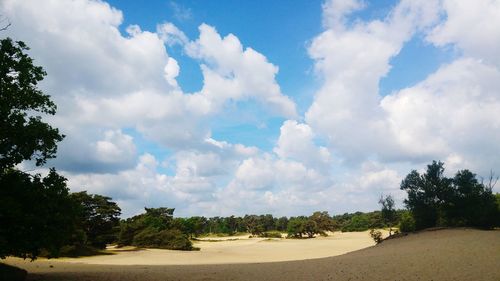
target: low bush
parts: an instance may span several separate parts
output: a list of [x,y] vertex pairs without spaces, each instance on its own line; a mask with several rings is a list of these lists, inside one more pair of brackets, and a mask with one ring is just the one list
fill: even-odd
[[260,237],[271,238],[282,238],[282,236],[281,232],[275,231],[269,231],[267,232],[263,232],[260,236]]
[[176,229],[164,230],[158,231],[157,229],[149,227],[145,229],[136,235],[135,236],[132,244],[135,246],[142,247],[155,248],[177,250],[193,250],[192,242],[188,239],[187,235]]
[[408,212],[402,214],[399,226],[399,230],[404,233],[409,232],[415,231],[416,227],[415,225],[415,221],[412,215]]

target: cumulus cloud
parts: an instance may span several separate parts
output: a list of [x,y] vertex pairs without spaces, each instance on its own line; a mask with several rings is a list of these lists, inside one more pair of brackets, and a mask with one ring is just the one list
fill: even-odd
[[[235,34],[219,34],[215,28],[206,24],[199,25],[199,37],[192,40],[173,24],[166,21],[158,25],[155,32],[143,31],[139,25],[127,26],[123,35],[120,30],[124,14],[105,2],[84,0],[66,1],[21,1],[8,0],[0,2],[1,12],[14,23],[5,34],[29,44],[36,63],[44,66],[49,74],[42,85],[59,106],[58,114],[49,120],[67,136],[54,163],[69,179],[70,188],[111,196],[117,200],[127,216],[141,212],[143,206],[175,206],[179,215],[224,215],[268,212],[279,215],[300,215],[322,208],[335,212],[374,209],[379,194],[393,194],[400,203],[404,196],[398,188],[402,176],[434,158],[446,161],[449,169],[469,168],[482,174],[499,165],[500,124],[496,117],[500,111],[499,26],[500,10],[497,1],[482,0],[472,5],[455,1],[400,1],[385,17],[365,21],[357,17],[356,12],[370,5],[364,1],[348,0],[327,0],[323,6],[324,31],[313,39],[308,49],[321,85],[304,117],[298,116],[295,103],[283,93],[276,79],[279,69],[262,54],[241,42]],[[270,151],[214,139],[211,132],[211,120],[223,117],[228,104],[254,101],[270,114],[291,119],[283,122],[274,148]],[[420,82],[381,97],[378,90],[381,79],[390,73],[392,61],[406,44],[417,37],[439,48],[454,48],[456,57]],[[182,65],[166,51],[175,45],[181,46],[187,56],[199,63],[203,78],[203,87],[195,93],[185,93],[177,81]],[[172,153],[164,159],[147,153],[140,153],[131,131]],[[168,172],[160,163],[168,163]]]
[[[313,103],[306,114],[306,121],[317,133],[328,137],[331,148],[346,160],[359,163],[374,157],[382,161],[423,163],[434,159],[451,160],[456,167],[458,162],[470,164],[469,168],[484,172],[485,166],[496,167],[498,155],[491,157],[494,145],[497,141],[495,112],[499,112],[498,68],[490,64],[498,55],[499,43],[495,35],[499,29],[495,27],[500,14],[496,4],[490,1],[483,1],[467,14],[467,4],[447,1],[401,1],[384,20],[358,21],[349,26],[344,24],[343,28],[329,28],[313,40],[309,50],[312,58],[316,60],[315,66],[318,73],[324,80],[323,86],[316,94]],[[391,59],[398,55],[405,43],[418,33],[427,34],[427,39],[437,45],[452,44],[464,51],[464,57],[442,67],[435,73],[416,85],[382,97],[378,91],[378,84],[390,69]],[[473,32],[458,33],[458,30],[469,30],[463,25],[479,14],[485,17],[472,26],[489,26],[485,29],[490,39],[471,38]],[[325,17],[333,17],[337,25],[340,12],[348,13],[354,7],[360,7],[348,1],[349,5],[340,6],[335,0],[325,5]],[[467,44],[471,41],[492,43],[483,48]],[[337,12],[331,13],[336,4]],[[479,159],[487,160],[481,164]],[[443,13],[448,16],[440,18]]]
[[198,39],[186,45],[186,51],[191,57],[203,60],[202,69],[204,84],[201,93],[214,102],[214,106],[222,106],[225,100],[241,100],[253,98],[260,102],[278,116],[293,117],[297,116],[295,103],[289,98],[281,93],[280,88],[275,79],[279,68],[268,62],[266,57],[249,47],[244,48],[237,37],[231,33],[223,38],[219,35],[215,28],[203,23],[199,28],[200,34]]
[[305,164],[310,167],[314,167],[326,171],[329,167],[331,163],[331,155],[327,148],[322,146],[317,146],[314,142],[314,135],[311,128],[306,124],[300,124],[296,121],[289,120],[285,121],[280,130],[280,135],[275,148],[274,151],[281,159],[290,159],[298,161]]
[[500,66],[500,58],[498,48],[500,45],[500,3],[494,0],[460,1],[444,0],[442,3],[446,19],[438,25],[427,35],[427,39],[431,42],[439,46],[445,46],[449,44],[458,48],[464,55],[484,60],[486,62],[494,64],[498,67]]

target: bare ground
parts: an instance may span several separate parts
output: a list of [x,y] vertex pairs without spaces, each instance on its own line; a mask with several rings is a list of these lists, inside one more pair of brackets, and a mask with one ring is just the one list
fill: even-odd
[[379,245],[338,256],[325,258],[295,261],[239,264],[183,265],[98,265],[52,261],[39,261],[32,263],[8,258],[7,263],[26,269],[29,273],[28,280],[73,280],[77,281],[90,280],[94,281],[101,280],[256,280],[496,280],[500,280],[500,231],[485,231],[470,229],[444,229],[446,230],[427,231],[396,239],[388,240]]

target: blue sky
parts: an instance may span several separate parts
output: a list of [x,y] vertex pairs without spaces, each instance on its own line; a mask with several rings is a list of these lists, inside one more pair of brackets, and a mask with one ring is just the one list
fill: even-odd
[[[314,61],[308,56],[308,46],[312,38],[323,30],[321,14],[323,1],[292,1],[286,5],[277,1],[155,1],[144,3],[133,1],[108,1],[112,6],[122,11],[124,15],[124,21],[121,27],[121,32],[126,34],[126,27],[133,24],[139,24],[143,30],[155,31],[158,24],[166,21],[172,22],[190,38],[196,38],[199,32],[198,27],[202,22],[216,27],[220,35],[235,34],[244,46],[248,46],[265,55],[269,61],[280,68],[276,78],[283,92],[295,101],[301,114],[305,113],[310,105],[315,92],[320,86],[320,82],[313,69]],[[253,145],[265,150],[271,150],[279,136],[279,129],[285,119],[277,117],[257,118],[263,115],[255,104],[237,104],[234,112],[229,112],[219,120],[214,120],[211,127],[213,136],[217,139],[222,139],[247,145]],[[450,55],[438,48],[424,42],[422,37],[416,36],[404,46],[400,54],[391,61],[392,70],[380,82],[380,95],[386,95],[397,90],[413,85],[434,71],[444,62],[449,61]],[[200,90],[203,84],[203,77],[198,63],[186,55],[181,47],[175,46],[167,51],[178,61],[181,70],[177,80],[184,92],[195,92]],[[397,4],[395,0],[366,2],[367,8],[353,14],[352,22],[359,19],[366,20],[386,17],[388,12]],[[235,115],[242,115],[234,124]],[[240,109],[251,113],[241,114]]]
[[44,67],[48,74],[41,87],[58,104],[58,115],[45,118],[68,136],[59,146],[58,159],[49,162],[66,176],[71,190],[109,195],[121,205],[124,217],[140,213],[144,207],[175,206],[177,215],[242,215],[246,213],[285,215],[306,215],[319,209],[334,213],[375,210],[380,194],[393,194],[400,208],[406,195],[399,190],[400,181],[412,169],[422,169],[433,160],[443,160],[450,175],[460,169],[468,168],[482,176],[499,167],[500,113],[500,6],[497,1],[419,0],[363,1],[357,0],[291,1],[114,1],[81,0],[67,1],[5,0],[0,5],[0,12],[13,24],[3,35],[27,42],[36,63]]

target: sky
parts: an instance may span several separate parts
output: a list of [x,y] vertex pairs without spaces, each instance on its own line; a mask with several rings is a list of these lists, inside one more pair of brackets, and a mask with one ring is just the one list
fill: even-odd
[[[68,179],[68,187],[74,192],[82,190],[111,197],[121,206],[123,218],[141,213],[144,207],[173,207],[177,216],[221,216],[270,213],[278,216],[308,215],[314,211],[324,210],[334,214],[378,209],[377,200],[382,195],[392,195],[401,209],[406,194],[399,189],[400,181],[413,169],[421,171],[433,160],[444,161],[447,177],[462,169],[469,169],[486,179],[492,171],[500,175],[500,0],[426,0],[376,1],[360,0],[230,1],[179,1],[15,0],[1,0],[0,12],[12,25],[0,35],[23,41],[32,49],[28,52],[49,74],[39,86],[59,106],[56,116],[44,116],[44,120],[59,128],[67,137],[59,145],[58,154],[39,173],[53,166]],[[32,169],[29,163],[22,163],[21,169]]]

